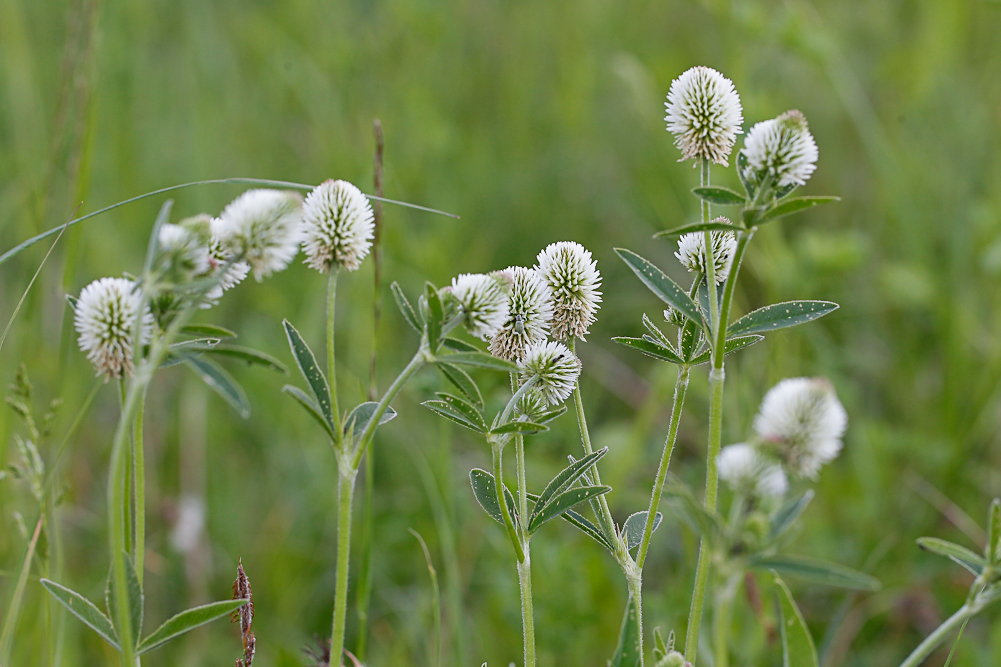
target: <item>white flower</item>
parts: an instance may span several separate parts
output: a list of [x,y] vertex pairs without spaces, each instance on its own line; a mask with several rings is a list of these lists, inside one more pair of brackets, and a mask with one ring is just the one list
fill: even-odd
[[766,176],[772,177],[772,187],[803,186],[815,169],[818,156],[817,146],[808,128],[806,118],[798,110],[791,110],[774,119],[757,123],[748,132],[742,151],[747,163],[744,173],[745,179],[757,185],[761,184]]
[[781,466],[767,459],[751,444],[741,443],[724,447],[717,458],[720,477],[735,491],[765,497],[778,497],[784,495],[788,489],[788,480]]
[[196,228],[190,225],[165,223],[161,225],[158,235],[158,250],[161,267],[174,278],[181,281],[206,273],[210,267],[210,261],[209,252],[206,241]]
[[560,242],[551,244],[539,253],[535,269],[550,287],[553,302],[552,337],[559,340],[584,339],[590,325],[594,323],[601,299],[601,278],[590,252],[576,242]]
[[[96,368],[98,376],[104,374],[106,378],[120,378],[124,374],[132,375],[133,369],[133,335],[141,301],[141,295],[134,282],[124,278],[103,278],[93,282],[83,289],[75,306],[74,324],[79,335],[78,344]],[[143,314],[140,330],[140,342],[145,343],[149,341],[152,324],[152,316],[147,309]]]
[[494,277],[483,274],[461,274],[452,281],[451,292],[462,309],[464,316],[464,323],[469,333],[483,340],[487,340],[503,326],[508,316],[508,297],[500,282]]
[[562,343],[551,341],[537,343],[526,350],[525,356],[519,364],[520,373],[523,380],[527,381],[533,377],[537,379],[533,387],[548,404],[553,405],[561,403],[569,397],[573,390],[579,377],[581,366],[576,356]]
[[[208,291],[205,296],[208,303],[202,306],[206,307],[217,302],[225,292],[242,282],[248,275],[251,269],[250,265],[244,261],[231,262],[235,253],[229,247],[224,245],[213,232],[208,248],[213,277],[217,278],[219,282]],[[218,219],[212,219],[212,229],[216,230],[219,224]]]
[[303,205],[303,235],[302,244],[308,265],[321,272],[328,272],[334,267],[355,271],[369,252],[374,234],[374,216],[368,197],[352,184],[343,180],[327,180],[312,190],[307,196]]
[[781,381],[766,394],[754,423],[754,428],[767,446],[771,447],[793,473],[815,480],[820,467],[837,457],[842,447],[841,439],[847,425],[847,415],[829,381],[823,378],[789,378]]
[[[705,274],[705,232],[693,232],[680,236],[678,243],[678,250],[675,255],[683,266],[691,272]],[[736,238],[733,232],[725,231],[711,231],[713,256],[716,282],[721,284],[725,281],[730,271],[731,261],[736,245]],[[730,222],[725,218],[721,217],[714,220],[714,222]]]
[[248,263],[258,281],[284,269],[298,252],[301,231],[302,199],[297,193],[267,189],[255,189],[246,191],[227,206],[213,226],[213,234],[228,251],[237,253]]
[[671,84],[666,103],[668,129],[676,136],[675,142],[685,159],[696,158],[705,158],[726,166],[737,134],[741,133],[741,125],[743,121],[740,99],[731,81],[715,70],[704,66],[697,66],[686,71]]
[[551,294],[548,284],[532,269],[514,266],[498,273],[497,277],[509,284],[508,295],[509,312],[504,324],[490,339],[489,350],[494,356],[513,361],[521,359],[527,347],[546,339],[553,313]]

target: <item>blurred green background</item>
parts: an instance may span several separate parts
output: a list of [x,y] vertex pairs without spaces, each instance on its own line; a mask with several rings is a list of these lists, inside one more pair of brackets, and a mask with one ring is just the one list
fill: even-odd
[[[894,665],[937,623],[962,603],[971,577],[947,562],[918,550],[913,539],[927,533],[973,546],[978,533],[964,524],[963,512],[982,526],[990,498],[1001,493],[1001,159],[1001,3],[974,0],[681,2],[397,0],[361,2],[2,0],[0,4],[0,250],[84,212],[157,188],[199,179],[244,176],[317,183],[329,177],[350,179],[371,192],[374,117],[386,127],[386,195],[459,213],[460,221],[390,206],[385,209],[385,317],[378,338],[380,383],[384,387],[417,343],[387,296],[390,280],[414,296],[426,278],[444,285],[454,274],[531,263],[545,243],[573,238],[593,251],[603,275],[605,301],[582,354],[584,392],[596,445],[612,449],[602,464],[616,518],[644,508],[666,426],[674,370],[614,346],[609,337],[638,333],[640,314],[661,308],[613,253],[615,245],[636,249],[683,279],[669,243],[649,240],[652,232],[696,219],[692,163],[680,163],[661,117],[670,80],[692,65],[706,63],[734,79],[748,125],[795,107],[806,113],[820,149],[819,167],[803,194],[840,194],[843,202],[768,226],[754,238],[739,288],[739,311],[789,298],[828,298],[843,308],[818,323],[772,336],[727,364],[725,442],[742,440],[764,391],[783,376],[830,376],[851,417],[844,455],[823,474],[794,551],[871,569],[885,584],[882,592],[848,599],[840,591],[792,582],[828,665]],[[255,591],[259,665],[307,665],[301,648],[330,629],[335,534],[334,459],[318,428],[279,391],[285,379],[261,369],[231,368],[250,394],[254,414],[245,422],[180,368],[159,375],[147,409],[148,523],[147,628],[191,604],[226,597],[241,556]],[[374,582],[367,658],[371,665],[431,665],[432,627],[430,578],[411,526],[427,539],[442,582],[445,665],[503,665],[521,658],[517,577],[501,532],[475,505],[465,475],[489,460],[484,445],[418,406],[442,381],[426,370],[394,403],[401,417],[379,432],[374,491]],[[24,361],[41,400],[63,397],[56,435],[63,434],[96,380],[76,347],[65,297],[100,276],[137,272],[161,197],[124,207],[74,228],[59,242],[0,351],[0,381],[7,384]],[[604,665],[614,646],[625,598],[622,578],[612,558],[566,524],[551,524],[533,542],[539,665]],[[106,575],[105,480],[117,398],[110,383],[100,393],[62,463],[65,583],[97,600]],[[242,341],[292,363],[280,327],[286,316],[322,349],[324,279],[300,263],[265,283],[245,282],[203,318],[239,331]],[[685,630],[697,542],[670,513],[654,539],[646,576],[646,626]],[[339,352],[343,402],[363,398],[372,333],[372,261],[342,282]],[[231,664],[239,652],[236,629],[219,621],[147,657],[149,666]],[[6,601],[25,545],[15,512],[32,528],[37,514],[23,482],[0,483],[0,587]],[[671,470],[700,489],[704,471],[706,379],[697,370]],[[580,444],[570,416],[529,442],[529,485],[540,486]],[[43,589],[31,578],[11,665],[49,665],[41,628]],[[953,665],[996,665],[1001,643],[997,609],[969,624]],[[0,315],[5,323],[49,245],[45,242],[0,267]],[[111,650],[74,619],[68,619],[62,665],[108,664]],[[776,654],[745,602],[738,605],[734,664]],[[218,211],[241,190],[236,186],[205,186],[175,192],[175,216]],[[0,411],[0,462],[13,461],[17,420]],[[733,170],[716,167],[714,182],[735,185]],[[357,647],[357,618],[351,612],[348,646]]]

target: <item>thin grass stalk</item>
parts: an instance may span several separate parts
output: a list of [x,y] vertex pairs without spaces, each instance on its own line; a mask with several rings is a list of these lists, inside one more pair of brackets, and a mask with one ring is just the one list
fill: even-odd
[[14,634],[20,614],[20,610],[31,566],[38,540],[43,524],[44,514],[40,515],[31,539],[26,549],[25,556],[22,562],[17,581],[9,603],[0,634],[0,658],[4,663],[8,661]]
[[441,619],[440,592],[437,574],[431,558],[430,552],[424,539],[415,529],[409,527],[409,531],[418,540],[425,558],[431,580],[433,596],[432,599],[432,610],[434,617],[435,636],[434,649],[434,667],[440,667],[441,663]]

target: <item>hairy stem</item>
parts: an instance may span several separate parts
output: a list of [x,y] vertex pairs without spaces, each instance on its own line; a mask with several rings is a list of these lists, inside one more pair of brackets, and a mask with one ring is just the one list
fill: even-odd
[[341,465],[339,469],[338,482],[338,516],[335,597],[331,646],[331,664],[341,666],[344,646],[347,610],[347,589],[348,583],[353,493],[357,470]]
[[339,441],[334,444],[340,447],[343,441],[338,402],[338,396],[336,376],[335,341],[335,326],[336,294],[339,269],[331,268],[328,281],[327,294],[327,338],[326,342],[328,369],[328,381],[330,385],[331,407],[334,423],[335,438]]
[[145,389],[139,400],[139,404],[134,424],[133,446],[134,450],[132,458],[135,498],[135,550],[133,558],[135,571],[140,587],[143,585],[145,538],[145,484],[143,426],[145,399]]
[[520,536],[511,516],[504,492],[502,455],[503,445],[495,440],[491,442],[492,462],[496,496],[505,527],[519,563],[523,562],[526,557]]
[[981,606],[967,602],[949,618],[945,621],[934,631],[901,663],[900,667],[919,667],[929,655],[953,633],[961,625],[980,610]]
[[[720,316],[717,292],[715,264],[711,232],[705,230],[704,235],[705,270],[707,281],[707,291],[709,299],[710,329],[714,338],[720,327]],[[700,187],[706,187],[710,186],[710,167],[711,163],[708,158],[702,158],[700,164]],[[709,223],[711,216],[709,200],[701,199],[701,223]]]
[[732,605],[740,578],[740,574],[738,573],[728,579],[715,595],[713,633],[714,631],[713,652],[714,667],[728,667],[728,638]]
[[528,544],[526,540],[524,560],[518,563],[518,571],[521,597],[523,628],[524,660],[525,667],[535,667],[536,663],[535,646],[534,616],[533,607],[531,573],[531,563]]

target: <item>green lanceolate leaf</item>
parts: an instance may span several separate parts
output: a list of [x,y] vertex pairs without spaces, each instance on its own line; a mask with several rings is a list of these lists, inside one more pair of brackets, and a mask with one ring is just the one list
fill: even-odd
[[425,292],[424,294],[427,305],[428,315],[426,323],[428,342],[432,353],[436,353],[440,345],[444,315],[443,307],[436,287],[429,282],[425,284]]
[[440,400],[430,400],[422,403],[423,405],[437,414],[453,422],[470,429],[479,433],[484,433],[488,430],[482,419],[476,420],[472,419],[463,412],[446,401]]
[[951,559],[974,574],[979,576],[986,562],[984,558],[970,550],[957,544],[934,537],[922,537],[917,540],[918,545],[923,549]]
[[41,579],[41,583],[46,590],[75,616],[83,622],[117,650],[120,650],[120,645],[111,621],[98,607],[78,593],[47,579]]
[[702,319],[699,309],[686,292],[654,265],[634,252],[621,248],[616,248],[615,251],[632,270],[643,283],[660,299],[678,310],[688,318],[701,323]]
[[419,320],[417,314],[414,310],[397,282],[394,281],[391,285],[391,290],[397,306],[407,323],[417,332],[421,333],[423,329],[423,325]]
[[[478,503],[490,517],[503,525],[503,516],[497,502],[497,498],[494,478],[492,474],[480,469],[473,469],[470,473],[470,482],[475,497]],[[517,517],[515,497],[504,484],[504,495],[507,502],[509,511],[513,517]]]
[[[731,338],[725,341],[724,348],[724,356],[748,347],[764,339],[764,336],[758,335],[749,335],[745,336],[740,336]],[[705,350],[693,358],[689,363],[691,365],[697,365],[711,361],[711,350]]]
[[701,330],[699,326],[695,321],[688,319],[685,323],[681,330],[680,337],[680,352],[682,357],[686,360],[691,360],[695,354],[701,338]]
[[613,667],[637,667],[641,662],[642,653],[640,647],[640,611],[631,593],[628,598],[625,612],[620,630],[619,638],[616,650],[609,664]]
[[773,574],[779,598],[780,623],[783,652],[783,667],[818,667],[818,659],[815,645],[804,619],[795,602],[788,587],[778,575]]
[[[351,411],[345,420],[344,425],[344,433],[353,432],[353,438],[357,441],[367,427],[379,403],[370,401],[358,405]],[[397,416],[396,410],[388,406],[382,415],[381,415],[377,426],[383,425]]]
[[250,417],[250,404],[245,392],[240,384],[223,368],[217,363],[210,359],[189,354],[177,353],[182,357],[183,361],[195,374],[238,412],[245,419]]
[[651,340],[635,338],[621,337],[612,337],[613,341],[636,350],[647,356],[674,364],[684,364],[685,362],[672,350]]
[[[138,645],[138,639],[141,635],[144,607],[144,597],[141,586],[136,575],[130,556],[126,555],[126,574],[131,630],[134,640],[134,644]],[[105,594],[105,604],[108,615],[112,620],[113,626],[118,618],[117,603],[117,598],[114,592],[113,572],[110,572],[106,581]]]
[[169,619],[140,643],[136,652],[142,654],[157,648],[179,636],[195,628],[222,617],[226,616],[248,603],[247,599],[238,599],[215,602],[186,610]]
[[770,535],[773,540],[786,532],[803,513],[815,495],[814,491],[811,489],[805,492],[798,498],[788,501],[777,509],[771,517],[770,522]]
[[539,496],[529,522],[530,524],[536,517],[554,498],[568,489],[584,475],[589,468],[604,456],[609,449],[605,447],[573,462],[566,468],[556,475],[547,485]]
[[237,338],[237,333],[223,327],[210,324],[188,324],[181,328],[180,334],[202,337],[225,339],[226,338]]
[[558,495],[548,502],[541,511],[534,512],[528,526],[527,533],[532,534],[548,521],[559,516],[569,509],[584,501],[595,498],[610,491],[611,487],[602,485],[600,486],[587,486],[572,488]]
[[[647,517],[649,511],[641,511],[630,515],[623,524],[622,529],[622,534],[626,541],[627,547],[630,551],[635,548],[641,543]],[[653,531],[657,530],[663,518],[662,513],[656,512],[653,524]]]
[[330,389],[326,378],[317,363],[314,354],[296,329],[287,319],[283,323],[292,352],[300,371],[310,388],[320,412],[329,425],[332,432],[334,422],[332,413]]
[[790,301],[764,307],[751,312],[731,324],[728,328],[727,337],[740,336],[756,333],[762,333],[794,326],[815,320],[834,311],[839,307],[836,303],[825,301]]
[[569,509],[560,517],[577,528],[603,546],[614,554],[615,547],[605,538],[600,529],[579,513],[571,509]]
[[441,361],[435,363],[446,378],[468,399],[471,401],[476,408],[483,409],[484,403],[482,395],[475,381],[462,369],[457,366]]
[[752,557],[748,563],[751,568],[766,571],[774,571],[784,575],[799,577],[819,584],[855,590],[877,591],[881,586],[880,582],[873,577],[832,562],[799,556],[785,555],[776,555],[765,557]]
[[239,346],[222,344],[214,346],[205,352],[213,355],[230,358],[245,362],[248,365],[257,365],[277,372],[284,375],[288,375],[289,371],[287,367],[277,359],[265,353],[250,348]]
[[461,352],[441,357],[437,361],[453,364],[466,365],[494,370],[509,372],[517,372],[518,368],[516,364],[493,356],[487,353],[476,351],[478,352]]
[[754,198],[756,187],[746,178],[747,170],[747,160],[746,156],[742,151],[738,151],[736,158],[736,170],[740,181],[746,193],[746,199],[750,200]]
[[644,313],[642,317],[642,322],[644,326],[653,338],[656,339],[659,344],[674,351],[673,344],[660,328],[654,324],[652,320]]
[[745,197],[738,193],[725,187],[711,186],[699,187],[692,189],[692,193],[704,201],[716,204],[723,205],[742,205],[746,203]]
[[493,434],[498,435],[513,433],[532,434],[550,430],[547,426],[533,422],[527,421],[514,420],[493,428],[489,431]]
[[797,197],[788,199],[768,210],[761,216],[758,222],[763,223],[783,217],[820,205],[840,201],[840,197],[824,196],[818,197]]
[[335,440],[334,433],[331,425],[326,419],[322,413],[320,407],[316,404],[315,400],[298,387],[291,385],[284,385],[282,391],[291,395],[324,429],[333,443]]
[[547,424],[552,421],[561,416],[567,412],[567,408],[565,405],[561,405],[553,409],[534,416],[534,422],[540,424]]
[[985,546],[985,559],[990,563],[997,563],[1001,557],[999,550],[1001,546],[1001,499],[995,498],[990,505],[988,515],[988,534]]
[[443,346],[451,350],[458,352],[481,352],[476,346],[456,338],[446,337],[443,341]]
[[459,412],[466,416],[473,423],[482,425],[485,431],[486,425],[479,408],[462,398],[443,392],[436,393],[440,400],[448,404],[450,408]]
[[728,223],[710,221],[712,222],[697,222],[658,232],[653,235],[654,238],[667,237],[674,237],[696,232],[715,231],[731,231],[735,233],[745,230],[742,227]]

